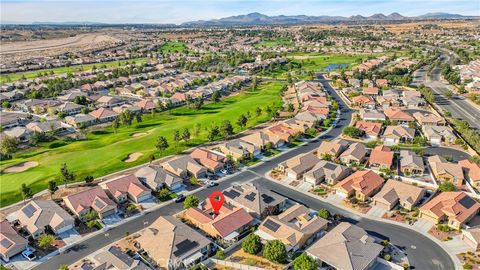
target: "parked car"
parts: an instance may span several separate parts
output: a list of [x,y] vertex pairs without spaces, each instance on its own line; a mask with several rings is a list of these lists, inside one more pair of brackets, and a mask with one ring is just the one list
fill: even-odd
[[216,182],[210,181],[208,182],[207,183],[207,187],[214,187],[218,185],[218,183]]
[[176,198],[175,197],[174,202],[178,203],[183,201],[185,200],[185,196],[182,194],[178,194]]
[[217,180],[218,178],[218,176],[214,174],[208,174],[207,177],[209,180]]
[[36,259],[36,257],[34,253],[34,250],[33,250],[29,248],[28,248],[22,252],[22,256],[26,258],[27,260],[32,261]]

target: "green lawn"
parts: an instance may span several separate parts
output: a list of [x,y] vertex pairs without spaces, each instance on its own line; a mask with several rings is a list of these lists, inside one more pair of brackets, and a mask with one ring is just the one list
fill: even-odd
[[187,48],[185,43],[183,42],[165,42],[161,47],[161,52],[164,53],[183,53],[186,49]]
[[259,48],[270,48],[280,46],[290,46],[293,44],[291,40],[283,38],[277,38],[275,39],[263,40],[260,42],[254,45],[254,47]]
[[[170,146],[162,155],[169,155],[207,141],[207,129],[214,125],[220,125],[223,120],[230,120],[235,128],[235,132],[239,132],[240,128],[235,123],[239,115],[249,111],[252,116],[248,121],[247,128],[269,120],[270,116],[265,114],[265,107],[269,106],[273,109],[280,109],[282,105],[280,93],[283,83],[279,82],[269,82],[260,85],[257,91],[246,90],[234,96],[228,97],[215,104],[208,104],[198,111],[185,107],[174,109],[170,112],[164,112],[154,115],[148,114],[144,115],[142,123],[129,126],[121,127],[114,133],[112,129],[108,128],[103,131],[88,134],[87,140],[71,142],[58,141],[46,144],[34,150],[20,152],[14,155],[14,159],[0,162],[0,169],[4,169],[9,166],[26,161],[38,161],[40,165],[23,172],[10,174],[2,174],[0,178],[0,205],[4,206],[21,200],[19,188],[22,183],[26,183],[36,192],[46,189],[48,181],[58,179],[60,165],[65,162],[75,175],[77,180],[81,181],[87,174],[97,177],[149,161],[150,154],[156,154],[157,159],[161,154],[154,147],[158,136],[166,136]],[[201,131],[198,138],[193,138],[186,146],[184,142],[175,147],[173,140],[173,131],[188,128],[193,135],[192,127],[197,123],[201,124]],[[140,152],[144,154],[137,161],[130,163],[122,162],[132,152]],[[254,111],[257,106],[262,108],[263,114],[256,118]],[[133,137],[132,135],[140,132],[148,134],[138,137]]]
[[[362,60],[367,58],[367,55],[357,55],[335,54],[307,53],[292,53],[287,55],[290,59],[292,64],[292,76],[298,79],[308,79],[309,75],[307,74],[310,72],[320,72],[324,70],[329,64],[348,64],[348,68],[347,66],[346,69],[350,69],[356,64],[361,63]],[[266,72],[261,75],[265,76],[279,78],[286,78],[289,71],[287,65],[283,65],[282,67],[277,69]]]
[[13,82],[22,79],[23,75],[27,79],[32,79],[37,78],[40,72],[42,73],[47,72],[49,73],[53,71],[54,74],[64,74],[70,72],[75,72],[86,71],[91,70],[94,65],[98,68],[104,65],[108,67],[108,68],[126,64],[126,62],[133,63],[131,62],[140,63],[148,62],[149,58],[136,58],[134,59],[108,62],[91,64],[80,65],[76,65],[68,67],[63,67],[47,69],[38,70],[25,72],[21,72],[9,74],[0,75],[0,83]]

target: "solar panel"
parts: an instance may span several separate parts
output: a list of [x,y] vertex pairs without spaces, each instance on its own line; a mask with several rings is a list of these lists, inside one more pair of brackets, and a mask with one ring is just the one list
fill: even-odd
[[177,250],[173,252],[174,255],[178,257],[191,250],[199,245],[198,242],[192,241],[188,239],[186,239],[176,245],[175,244],[176,249]]
[[103,202],[97,199],[95,202],[95,206],[99,209],[102,209],[105,205]]
[[472,207],[475,203],[475,201],[471,198],[468,196],[466,196],[460,200],[459,203],[463,206],[468,209]]
[[265,227],[274,232],[276,232],[280,227],[280,225],[269,219],[270,220],[267,220],[264,224]]
[[7,249],[11,246],[12,246],[13,243],[9,240],[5,238],[0,241],[0,245],[4,248]]
[[331,163],[326,163],[324,167],[325,168],[329,170],[334,170],[336,167],[336,165]]
[[225,196],[231,199],[235,198],[235,196],[234,196],[228,191],[223,191],[224,196]]
[[28,205],[23,208],[22,207],[22,212],[29,218],[31,218],[33,215],[37,210],[35,207],[30,204]]
[[237,197],[241,195],[240,193],[232,189],[231,191],[230,189],[230,194],[231,194],[235,197]]
[[276,200],[272,197],[266,194],[262,194],[261,196],[264,202],[267,203],[267,204],[272,202]]
[[244,197],[246,198],[246,199],[250,201],[254,201],[255,199],[256,194],[253,192],[252,192]]

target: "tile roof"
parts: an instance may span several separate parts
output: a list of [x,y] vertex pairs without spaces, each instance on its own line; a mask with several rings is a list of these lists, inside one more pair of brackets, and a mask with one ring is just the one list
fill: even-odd
[[386,146],[382,145],[378,145],[371,151],[368,164],[376,164],[383,165],[389,168],[391,167],[393,162],[394,152],[390,150],[390,148]]
[[424,205],[419,209],[423,212],[427,212],[433,215],[440,219],[443,215],[449,216],[447,218],[456,220],[461,223],[467,222],[469,217],[480,209],[480,203],[479,203],[471,198],[463,192],[442,192]]
[[335,185],[335,188],[339,188],[349,192],[353,191],[361,193],[366,196],[370,196],[372,192],[383,185],[384,179],[374,172],[370,170],[363,171],[358,171],[343,180]]

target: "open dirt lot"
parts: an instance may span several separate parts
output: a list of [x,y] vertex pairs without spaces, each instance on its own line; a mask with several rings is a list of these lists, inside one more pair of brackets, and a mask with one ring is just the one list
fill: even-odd
[[115,38],[108,35],[96,33],[92,33],[90,34],[82,34],[71,37],[46,40],[27,41],[17,42],[4,43],[0,48],[0,54],[8,54],[15,53],[30,52],[56,48],[73,47],[91,46],[95,44],[101,44],[107,42],[118,42],[119,40]]

